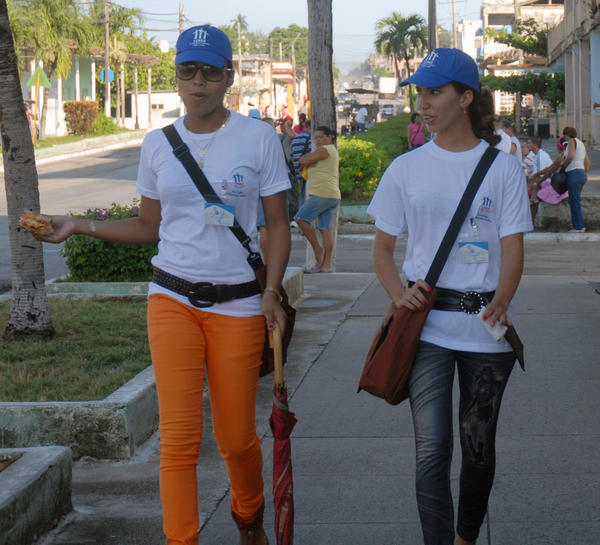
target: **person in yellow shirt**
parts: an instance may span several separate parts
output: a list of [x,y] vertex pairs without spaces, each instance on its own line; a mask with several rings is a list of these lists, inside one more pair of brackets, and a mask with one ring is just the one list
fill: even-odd
[[[298,161],[302,168],[309,167],[306,191],[306,200],[302,205],[294,218],[313,250],[316,260],[316,268],[305,268],[304,273],[332,272],[331,262],[334,244],[332,225],[334,213],[341,200],[341,195],[339,187],[339,158],[337,149],[334,144],[336,137],[335,131],[325,126],[320,126],[315,130],[314,137],[316,148],[313,152],[301,156]],[[323,247],[319,242],[312,223],[315,219],[323,241]]]

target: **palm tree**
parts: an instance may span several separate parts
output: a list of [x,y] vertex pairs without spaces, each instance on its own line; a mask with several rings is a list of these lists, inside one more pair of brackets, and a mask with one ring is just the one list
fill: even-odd
[[[67,78],[71,72],[72,60],[72,48],[85,53],[89,47],[93,27],[86,23],[79,3],[75,0],[32,0],[26,3],[22,2],[15,3],[11,12],[11,18],[19,18],[19,23],[15,27],[19,33],[15,37],[18,47],[31,49],[35,60],[43,62],[45,72],[51,82],[55,75],[61,78]],[[40,137],[44,137],[48,97],[48,89],[44,88],[40,126]]]
[[13,39],[10,26],[6,0],[0,0],[0,97],[0,109],[2,148],[5,172],[5,188],[7,201],[12,279],[12,296],[11,309],[5,334],[28,334],[33,333],[48,336],[54,334],[45,289],[42,245],[17,224],[22,211],[26,209],[38,211],[40,206],[38,187],[38,179],[31,136],[25,112]]
[[[399,62],[402,58],[406,63],[407,77],[411,76],[409,61],[424,50],[429,42],[424,18],[416,14],[410,16],[406,18],[394,11],[390,16],[379,19],[376,23],[376,36],[375,45],[378,51],[393,59],[396,73],[399,73]],[[410,110],[414,112],[414,103],[412,91],[409,87]]]
[[247,17],[241,14],[238,14],[235,18],[231,20],[231,22],[234,27],[238,27],[241,31],[242,32],[248,31]]
[[[336,129],[336,117],[333,84],[332,12],[332,0],[308,0],[308,58],[310,109],[311,123],[313,130],[320,126],[326,126],[334,130]],[[333,223],[333,237],[334,243],[332,264],[335,268],[336,243],[337,239],[338,212],[336,211]],[[317,264],[310,246],[307,242],[306,266],[312,268]]]

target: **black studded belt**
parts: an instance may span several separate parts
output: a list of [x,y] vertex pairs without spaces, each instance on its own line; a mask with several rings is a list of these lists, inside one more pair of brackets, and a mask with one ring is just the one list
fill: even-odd
[[[442,288],[436,288],[437,296],[433,309],[437,310],[454,311],[461,311],[470,314],[476,314],[491,301],[496,291],[486,292],[480,292],[472,291],[464,292]],[[411,286],[415,283],[411,281],[407,284]]]
[[213,284],[209,282],[199,282],[195,283],[187,281],[158,268],[154,267],[152,279],[153,282],[174,292],[187,297],[192,305],[199,308],[206,308],[211,306],[215,303],[222,303],[237,299],[253,296],[261,293],[261,289],[256,279],[245,283],[237,284]]

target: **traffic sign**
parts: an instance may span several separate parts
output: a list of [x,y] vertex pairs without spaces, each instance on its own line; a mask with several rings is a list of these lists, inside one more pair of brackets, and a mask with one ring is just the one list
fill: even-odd
[[[109,73],[108,71],[109,77],[108,75],[109,82],[112,82],[114,79],[114,71],[112,71],[109,67]],[[100,81],[104,83],[105,81],[105,70],[103,69],[100,73]]]
[[50,88],[51,85],[43,69],[38,65],[35,70],[31,76],[26,84],[28,86],[38,86]]

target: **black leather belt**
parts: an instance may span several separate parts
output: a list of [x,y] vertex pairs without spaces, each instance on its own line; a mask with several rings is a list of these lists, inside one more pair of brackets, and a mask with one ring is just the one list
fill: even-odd
[[[474,291],[463,292],[444,288],[436,288],[437,296],[433,309],[437,310],[454,311],[461,311],[470,314],[476,314],[491,301],[496,291],[482,293]],[[415,283],[410,280],[408,283],[409,287]]]
[[193,283],[180,278],[158,268],[154,267],[152,279],[153,282],[174,292],[187,297],[191,304],[199,308],[206,308],[211,306],[215,303],[222,303],[236,299],[244,298],[260,294],[261,290],[257,280],[253,280],[245,283],[229,285],[227,284],[213,284],[209,282],[201,282]]

